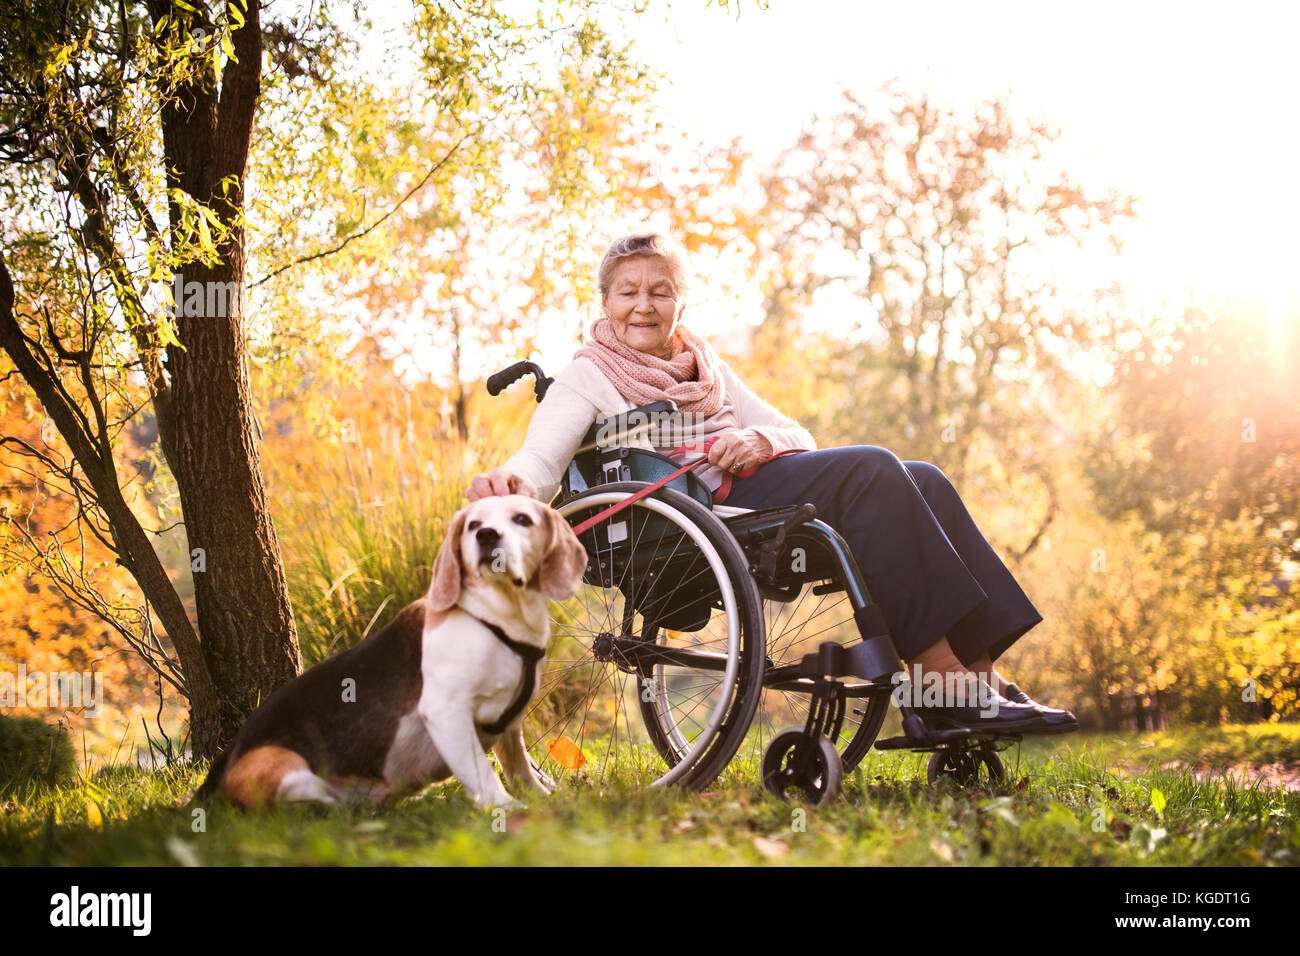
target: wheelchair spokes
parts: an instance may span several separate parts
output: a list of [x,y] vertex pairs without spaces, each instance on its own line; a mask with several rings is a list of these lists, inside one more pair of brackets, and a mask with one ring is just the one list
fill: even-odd
[[[744,571],[743,555],[718,521],[694,501],[666,489],[637,503],[580,535],[589,552],[588,572],[578,595],[562,606],[552,623],[552,642],[539,696],[525,720],[525,743],[550,777],[604,786],[622,783],[640,787],[681,781],[692,787],[708,784],[735,750],[754,708],[762,638],[756,591]],[[574,525],[630,493],[626,487],[610,484],[561,504],[560,512]]]

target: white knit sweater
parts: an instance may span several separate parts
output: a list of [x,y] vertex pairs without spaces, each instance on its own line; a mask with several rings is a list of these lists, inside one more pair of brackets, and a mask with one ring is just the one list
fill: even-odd
[[[504,468],[528,480],[535,487],[539,500],[550,501],[581,440],[598,416],[610,416],[636,407],[624,398],[591,359],[577,357],[555,379],[534,414],[522,448],[503,464]],[[760,399],[719,359],[724,391],[723,407],[696,427],[696,439],[711,437],[732,429],[743,429],[768,440],[774,455],[798,449],[816,449],[815,441],[807,430]],[[715,494],[724,484],[729,487],[730,477],[712,465],[705,465],[696,473]],[[676,456],[683,464],[703,456],[688,452]],[[637,447],[653,447],[647,440],[629,442]]]

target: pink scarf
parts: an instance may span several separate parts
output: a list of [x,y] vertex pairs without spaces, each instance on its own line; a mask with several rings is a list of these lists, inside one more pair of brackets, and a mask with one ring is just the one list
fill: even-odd
[[674,340],[675,353],[668,360],[631,348],[617,338],[610,320],[603,316],[592,325],[591,338],[574,356],[592,359],[620,394],[634,405],[639,406],[667,398],[676,402],[679,410],[702,418],[716,414],[723,406],[725,394],[716,354],[706,342],[678,323]]

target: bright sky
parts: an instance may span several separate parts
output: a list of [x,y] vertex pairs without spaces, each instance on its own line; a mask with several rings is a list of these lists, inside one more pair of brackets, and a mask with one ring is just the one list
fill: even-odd
[[871,90],[892,77],[958,106],[1007,93],[1016,112],[1044,117],[1063,129],[1059,159],[1074,176],[1098,189],[1112,185],[1142,197],[1141,220],[1120,265],[1123,279],[1152,301],[1211,295],[1248,295],[1276,305],[1300,301],[1298,170],[1300,166],[1300,60],[1295,45],[1300,33],[1300,4],[1288,2],[1186,3],[1098,0],[1085,4],[932,0],[772,0],[766,11],[745,3],[739,16],[686,0],[676,0],[671,23],[648,26],[642,44],[649,62],[666,70],[674,84],[665,94],[663,107],[679,123],[695,127],[701,137],[721,143],[740,135],[761,156],[791,142],[808,115],[835,109],[838,89]]

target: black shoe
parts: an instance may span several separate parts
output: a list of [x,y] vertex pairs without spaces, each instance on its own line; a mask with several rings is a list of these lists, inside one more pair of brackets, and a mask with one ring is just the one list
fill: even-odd
[[1029,706],[1035,708],[1044,716],[1045,725],[1038,733],[1068,733],[1078,729],[1078,720],[1071,711],[1042,705],[1033,700],[1013,683],[1005,683],[1002,692],[1003,696],[1016,704]]
[[930,729],[941,729],[947,726],[955,726],[981,733],[1045,732],[1046,720],[1041,708],[1031,703],[1027,705],[998,694],[987,682],[980,680],[975,687],[976,699],[970,704],[931,706],[918,706],[913,708]]

